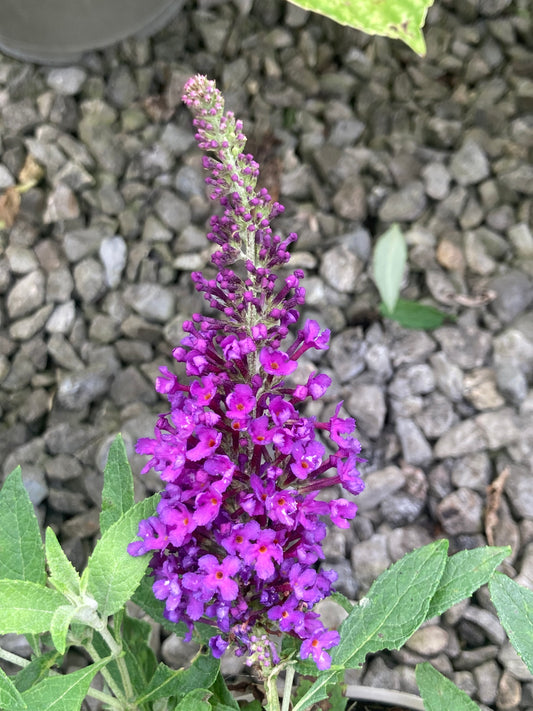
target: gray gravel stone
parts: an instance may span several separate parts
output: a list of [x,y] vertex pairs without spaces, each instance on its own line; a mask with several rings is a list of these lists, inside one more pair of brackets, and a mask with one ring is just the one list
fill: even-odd
[[44,471],[42,467],[36,464],[29,464],[27,463],[22,466],[22,481],[31,501],[34,506],[38,506],[48,497],[49,491],[48,487],[46,483]]
[[510,505],[515,514],[520,517],[531,517],[533,509],[533,490],[531,486],[531,474],[526,467],[518,464],[509,464],[509,476],[505,483],[505,490],[507,494]]
[[475,454],[464,457],[456,461],[453,466],[451,475],[452,483],[458,488],[465,487],[484,494],[487,486],[490,482],[491,474],[491,463],[488,455],[484,452],[480,452]]
[[420,218],[426,207],[426,200],[424,187],[422,183],[416,181],[410,183],[400,190],[388,196],[379,208],[379,218],[385,222],[410,222]]
[[363,183],[349,177],[342,185],[333,198],[333,205],[336,212],[340,217],[357,222],[363,222],[367,215],[367,207],[366,192]]
[[180,232],[188,226],[191,219],[190,210],[188,204],[169,191],[163,191],[153,206],[156,213],[165,224],[176,232]]
[[174,314],[174,296],[171,290],[156,284],[146,283],[142,283],[127,287],[124,292],[125,302],[132,306],[135,311],[148,320],[163,323],[169,320]]
[[45,277],[41,270],[35,270],[18,280],[10,291],[8,295],[6,304],[9,317],[12,319],[16,319],[31,313],[43,304],[45,295]]
[[92,258],[86,258],[79,262],[74,268],[74,282],[76,290],[84,303],[91,304],[97,301],[105,293],[105,277],[103,267],[99,262]]
[[382,534],[375,534],[368,540],[355,544],[352,549],[351,556],[351,561],[354,574],[360,585],[363,593],[367,591],[372,583],[391,563],[388,553],[386,536]]
[[448,457],[458,457],[484,450],[487,446],[487,442],[485,434],[477,422],[472,419],[462,421],[455,425],[447,432],[440,437],[435,446],[434,450],[435,456],[441,459]]
[[525,663],[517,653],[511,643],[507,639],[502,646],[498,654],[498,659],[505,669],[507,671],[517,680],[525,682],[532,682],[532,675]]
[[10,270],[15,274],[19,275],[27,274],[34,271],[38,268],[39,264],[38,260],[34,251],[30,249],[16,245],[8,245],[5,251]]
[[508,445],[520,438],[519,424],[515,412],[510,408],[503,408],[497,411],[480,414],[476,418],[476,423],[482,432],[487,443],[488,448],[496,450]]
[[46,331],[53,334],[69,334],[75,319],[75,304],[72,300],[63,304],[59,304],[52,312],[46,324]]
[[42,329],[46,323],[53,309],[53,304],[48,304],[40,308],[32,315],[12,323],[9,328],[9,334],[10,338],[21,341],[26,341],[30,339]]
[[105,366],[94,365],[86,368],[82,371],[64,374],[60,377],[57,394],[58,402],[68,410],[82,410],[91,403],[96,400],[109,390],[110,380],[110,374]]
[[452,405],[448,399],[439,392],[434,392],[424,399],[423,408],[420,412],[415,415],[415,421],[422,431],[426,438],[435,439],[443,435],[453,424],[455,417]]
[[433,162],[425,166],[421,174],[424,180],[424,186],[427,195],[433,199],[438,200],[443,200],[449,193],[451,176],[447,168],[441,162]]
[[495,702],[500,670],[497,664],[494,660],[489,660],[478,666],[472,671],[477,684],[479,700],[483,703],[492,705]]
[[368,436],[374,439],[378,437],[382,430],[387,410],[382,388],[376,385],[360,383],[355,382],[351,389],[351,393],[345,404],[348,411],[352,416],[356,418],[357,427],[361,430]]
[[328,284],[338,291],[345,293],[354,293],[357,279],[363,268],[363,264],[354,253],[342,245],[333,248],[324,253],[321,263],[320,274]]
[[438,505],[436,513],[445,531],[448,535],[455,535],[465,533],[476,533],[482,530],[482,499],[478,494],[469,489],[461,488],[445,497]]
[[471,185],[479,183],[488,177],[490,173],[490,168],[486,153],[481,146],[471,139],[467,139],[463,144],[459,150],[452,158],[450,165],[450,171],[452,176],[460,185],[465,186]]
[[428,625],[417,630],[406,643],[407,648],[425,657],[433,657],[442,652],[446,649],[448,642],[448,633],[443,629],[435,625]]
[[84,362],[80,358],[72,346],[63,335],[57,333],[51,335],[47,347],[50,355],[58,366],[71,370],[83,370],[85,366]]
[[340,380],[342,383],[348,381],[360,374],[365,369],[365,355],[367,347],[361,330],[356,328],[347,329],[341,334],[333,338],[328,353],[328,359]]
[[46,299],[48,302],[67,303],[71,298],[72,292],[74,287],[74,283],[71,272],[66,266],[61,266],[50,271],[47,278],[46,291]]
[[65,184],[61,183],[55,186],[48,196],[45,212],[43,216],[43,222],[46,224],[77,218],[80,214],[79,204],[74,192]]
[[454,326],[444,326],[433,331],[435,337],[441,345],[443,350],[450,360],[464,370],[470,370],[483,365],[491,347],[491,339],[489,333],[476,329],[460,329]]
[[391,465],[383,469],[371,472],[364,477],[365,481],[365,490],[358,496],[357,501],[358,506],[361,511],[368,511],[373,509],[383,501],[391,496],[397,491],[403,487],[405,483],[405,475],[400,468]]
[[99,256],[104,266],[106,283],[111,288],[115,288],[120,284],[122,273],[126,265],[127,259],[127,249],[126,244],[123,238],[119,236],[105,237],[101,243],[99,249]]
[[78,459],[70,455],[64,454],[61,454],[47,459],[45,463],[45,469],[47,477],[52,481],[58,482],[67,481],[71,479],[75,479],[81,476],[83,471],[82,467]]
[[505,324],[509,324],[513,319],[528,308],[533,301],[533,283],[523,272],[516,270],[512,270],[505,274],[489,281],[488,288],[496,291],[496,297],[491,305],[499,319]]
[[80,67],[74,66],[69,67],[60,67],[52,69],[47,73],[46,81],[49,87],[56,93],[66,95],[75,95],[80,91],[87,77],[86,71]]
[[419,466],[423,466],[432,460],[432,451],[431,447],[418,427],[410,418],[397,417],[395,425],[397,434],[401,444],[403,457],[408,464]]

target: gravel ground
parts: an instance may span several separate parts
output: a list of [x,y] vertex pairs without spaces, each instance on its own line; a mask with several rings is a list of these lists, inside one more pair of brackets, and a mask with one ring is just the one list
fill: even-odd
[[[364,36],[277,0],[187,1],[179,17],[153,39],[130,40],[109,50],[85,54],[76,66],[47,68],[0,58],[1,191],[13,184],[30,154],[46,171],[40,185],[24,193],[14,226],[0,233],[0,448],[4,476],[19,462],[42,522],[58,530],[73,561],[82,566],[96,534],[103,466],[111,438],[122,430],[136,473],[142,465],[133,448],[136,438],[149,435],[162,404],[151,386],[160,364],[172,367],[170,351],[179,341],[182,321],[204,306],[191,285],[190,272],[209,264],[205,227],[210,210],[188,113],[179,101],[184,80],[198,71],[218,80],[229,107],[244,119],[250,147],[262,165],[264,182],[287,207],[277,229],[300,233],[292,264],[306,270],[307,315],[333,330],[332,345],[318,365],[334,379],[327,403],[313,403],[314,414],[329,413],[338,399],[357,421],[366,457],[367,490],[360,498],[360,513],[350,530],[332,532],[326,541],[327,565],[338,570],[340,591],[356,600],[379,573],[412,548],[445,535],[454,551],[491,542],[513,546],[506,572],[533,589],[533,160],[533,18],[529,0],[436,0],[425,27],[429,54],[422,60],[398,42]],[[484,590],[418,632],[402,651],[372,657],[351,681],[415,691],[414,664],[427,658],[488,710],[533,709],[533,680],[508,643]],[[457,318],[432,332],[409,331],[378,317],[378,295],[370,274],[373,241],[394,221],[403,226],[410,251],[404,296],[436,305]],[[174,662],[184,650],[170,639],[163,643],[162,656]],[[159,488],[154,475],[138,481],[138,496]]]

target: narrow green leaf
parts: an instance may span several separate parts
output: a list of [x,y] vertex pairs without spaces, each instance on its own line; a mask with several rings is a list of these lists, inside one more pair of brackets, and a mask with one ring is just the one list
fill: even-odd
[[50,631],[55,648],[62,654],[64,654],[66,647],[66,641],[69,627],[76,612],[76,607],[72,605],[62,605],[56,609],[53,615],[50,627]]
[[50,582],[57,590],[63,594],[71,593],[76,596],[80,594],[80,577],[72,564],[68,559],[60,545],[58,540],[53,530],[48,526],[45,536],[45,550],[46,558],[50,574]]
[[14,633],[18,634],[33,633],[41,633],[49,630],[55,610],[66,602],[64,596],[54,590],[32,582],[17,580],[0,580],[0,634]]
[[[152,619],[162,625],[164,629],[175,634],[179,637],[184,637],[188,630],[184,623],[175,624],[169,621],[163,614],[165,607],[165,603],[155,598],[152,588],[153,582],[153,578],[145,575],[132,597],[133,602],[143,609]],[[193,638],[201,643],[207,643],[209,639],[213,636],[213,627],[202,623],[196,623],[194,631]]]
[[99,662],[83,668],[75,672],[65,675],[48,677],[38,684],[22,694],[24,701],[32,711],[79,711],[89,688],[91,681],[99,670],[106,665],[109,659],[104,659]]
[[131,468],[129,464],[125,447],[121,434],[118,434],[113,442],[109,451],[107,462],[104,471],[104,483],[102,495],[102,508],[100,516],[100,527],[102,534],[134,505],[134,483]]
[[386,649],[397,649],[403,645],[426,618],[430,603],[446,565],[448,541],[440,540],[409,553],[383,573],[373,584],[365,598],[361,600],[344,621],[340,629],[341,637],[340,644],[332,650],[332,669],[320,674],[311,688],[295,706],[293,711],[303,711],[327,696],[327,687],[335,681],[340,671],[361,665],[367,654]]
[[212,711],[212,706],[207,699],[211,696],[211,692],[209,690],[200,688],[190,691],[186,695],[176,707],[176,711],[190,711],[194,708],[194,711]]
[[236,711],[239,711],[239,706],[229,690],[221,673],[219,672],[214,683],[211,687],[211,691],[213,694],[212,701],[215,711],[222,711],[222,709],[232,709]]
[[386,306],[380,304],[380,311],[384,317],[394,320],[402,326],[406,328],[422,330],[431,330],[440,326],[446,319],[455,320],[454,316],[446,313],[434,307],[416,302],[402,299],[398,299],[394,308],[391,312]]
[[38,524],[33,507],[22,481],[21,468],[17,467],[7,478],[0,492],[0,579],[22,580],[44,585],[46,580],[44,552]]
[[0,708],[6,711],[26,711],[28,707],[13,682],[0,666]]
[[381,297],[389,314],[394,312],[399,297],[407,256],[407,250],[404,237],[398,225],[394,224],[377,240],[374,250],[373,259],[373,270],[375,281]]
[[426,711],[479,711],[479,708],[465,692],[461,690],[452,682],[435,669],[430,663],[425,662],[416,666],[416,678]]
[[130,598],[142,579],[150,558],[150,553],[137,557],[130,556],[127,551],[128,544],[136,539],[139,521],[153,515],[160,496],[156,494],[130,508],[120,519],[110,526],[96,545],[84,572],[88,592],[97,601],[99,613],[103,616],[111,615],[122,607]]
[[508,635],[513,646],[528,667],[529,671],[533,674],[533,591],[520,585],[505,575],[497,572],[489,582],[489,591],[501,622]]
[[511,552],[510,547],[484,547],[461,551],[447,558],[446,565],[438,587],[430,603],[427,615],[428,619],[441,614],[457,603],[473,594],[476,590],[487,582],[498,566]]
[[375,34],[401,40],[420,55],[424,55],[426,51],[425,41],[421,29],[424,24],[428,8],[432,5],[433,0],[388,0],[384,2],[348,2],[344,0],[290,0],[295,4],[305,9],[319,13],[341,24],[350,26],[369,34]]
[[58,667],[61,665],[63,658],[61,654],[55,650],[50,651],[33,658],[28,665],[19,671],[13,678],[14,683],[19,692],[22,693],[38,683],[43,679],[49,676],[50,670],[54,667]]
[[164,697],[173,696],[179,701],[188,693],[198,688],[208,688],[214,683],[220,668],[219,661],[210,654],[204,655],[199,655],[190,667],[185,670],[181,669],[176,671],[171,669],[163,663],[160,663],[144,694],[136,702],[138,706]]

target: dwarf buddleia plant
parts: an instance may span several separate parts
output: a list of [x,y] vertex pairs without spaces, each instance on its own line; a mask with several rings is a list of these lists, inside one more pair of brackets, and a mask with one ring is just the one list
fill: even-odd
[[[488,580],[510,549],[483,548],[447,556],[448,541],[440,540],[407,555],[379,577],[358,605],[336,593],[333,597],[348,613],[339,630],[325,628],[314,606],[333,594],[336,575],[321,565],[326,524],[347,528],[358,510],[354,499],[364,486],[357,468],[361,456],[353,419],[342,417],[340,404],[324,422],[302,414],[302,403],[323,397],[331,381],[326,375],[314,372],[301,385],[289,380],[307,349],[326,350],[330,332],[311,319],[297,329],[298,310],[304,303],[303,274],[297,270],[280,280],[276,271],[290,260],[289,246],[297,235],[277,236],[270,222],[283,209],[256,185],[258,166],[246,150],[242,124],[224,109],[221,95],[206,77],[195,77],[186,85],[185,102],[191,108],[213,198],[222,209],[212,220],[208,238],[219,246],[212,259],[217,273],[212,279],[198,273],[191,276],[213,310],[211,315],[195,314],[184,325],[185,336],[172,355],[186,367],[183,380],[164,367],[155,388],[168,399],[169,411],[157,419],[153,437],[138,440],[137,451],[150,457],[144,471],[153,468],[161,476],[161,492],[134,504],[132,475],[120,435],[112,444],[105,470],[99,538],[84,570],[78,572],[68,560],[53,529],[46,529],[44,543],[18,468],[8,476],[0,493],[0,634],[25,634],[33,652],[28,660],[0,647],[0,657],[21,670],[9,676],[0,670],[0,707],[4,711],[78,711],[87,695],[100,701],[104,708],[126,711],[308,711],[328,697],[342,711],[344,703],[337,688],[345,670],[361,665],[369,653],[401,647],[420,625],[467,597]],[[169,632],[201,644],[187,668],[176,670],[157,660],[149,644],[151,625],[129,616],[125,606],[131,599]],[[235,699],[220,674],[220,656],[235,653],[254,668],[258,699]],[[70,649],[83,649],[91,661],[86,667],[65,673]],[[511,625],[515,610],[529,611],[530,599],[513,595],[513,614],[503,618]],[[282,698],[278,694],[278,676],[286,673]],[[421,687],[432,676],[421,670]],[[498,594],[498,603],[506,607],[506,595]],[[523,634],[515,642],[524,650]]]

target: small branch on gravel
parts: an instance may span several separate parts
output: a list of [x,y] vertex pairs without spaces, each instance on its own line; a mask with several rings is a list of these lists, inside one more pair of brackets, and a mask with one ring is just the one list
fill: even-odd
[[501,498],[506,480],[510,473],[507,466],[487,488],[487,506],[485,516],[485,530],[487,541],[490,546],[494,546],[494,531],[499,522],[498,510],[500,506]]

